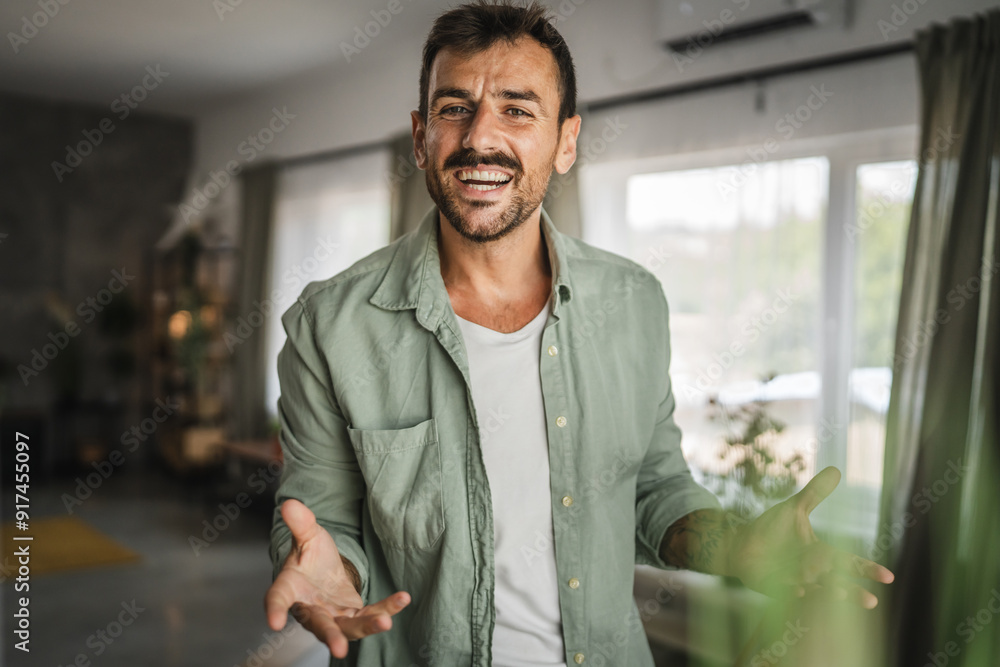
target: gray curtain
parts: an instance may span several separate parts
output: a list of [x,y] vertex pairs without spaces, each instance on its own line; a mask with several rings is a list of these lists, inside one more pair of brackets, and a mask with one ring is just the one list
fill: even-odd
[[1000,605],[1000,445],[998,438],[1000,319],[998,204],[1000,197],[1000,11],[925,29],[915,35],[922,94],[920,166],[909,230],[895,349],[894,372],[888,418],[879,541],[893,545],[885,564],[897,574],[896,582],[889,587],[892,665],[945,664],[995,666],[1000,656],[1000,618],[991,618]]
[[[402,133],[391,141],[391,162],[388,179],[391,193],[391,226],[390,241],[394,241],[402,235],[415,229],[426,213],[434,204],[427,190],[424,172],[416,167],[411,133]],[[543,205],[558,229],[563,232],[578,238],[582,236],[578,178],[577,177],[578,162],[566,175],[559,175],[554,170]]]
[[[272,237],[278,167],[272,163],[248,168],[242,175],[242,221],[240,238],[239,265],[235,318],[244,317],[258,309],[254,302],[264,302],[268,290],[270,267],[270,249]],[[236,439],[262,438],[268,434],[266,399],[266,344],[264,328],[259,326],[235,348],[233,354],[233,394],[230,429],[230,436]],[[278,317],[281,313],[272,313],[269,317]]]

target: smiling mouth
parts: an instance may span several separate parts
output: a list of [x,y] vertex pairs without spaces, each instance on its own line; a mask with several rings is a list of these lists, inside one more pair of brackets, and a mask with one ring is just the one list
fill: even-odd
[[482,192],[487,192],[501,189],[512,181],[512,175],[502,171],[490,169],[482,170],[470,169],[458,170],[454,175],[457,179],[466,186],[471,189]]

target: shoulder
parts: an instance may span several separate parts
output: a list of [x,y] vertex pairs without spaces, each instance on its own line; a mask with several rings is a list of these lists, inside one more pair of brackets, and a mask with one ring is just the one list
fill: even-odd
[[563,235],[563,245],[574,289],[586,294],[609,295],[614,298],[628,297],[627,301],[641,308],[666,309],[666,302],[663,287],[659,279],[649,268],[634,260],[589,244],[578,238]]

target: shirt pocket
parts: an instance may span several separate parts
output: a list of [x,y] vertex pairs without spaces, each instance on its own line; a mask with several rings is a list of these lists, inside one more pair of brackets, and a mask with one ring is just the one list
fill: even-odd
[[436,543],[444,530],[444,515],[441,456],[435,420],[431,418],[408,428],[381,430],[359,429],[348,427],[349,436],[356,452],[360,468],[367,486],[367,500],[374,528],[384,547],[407,550],[428,549]]

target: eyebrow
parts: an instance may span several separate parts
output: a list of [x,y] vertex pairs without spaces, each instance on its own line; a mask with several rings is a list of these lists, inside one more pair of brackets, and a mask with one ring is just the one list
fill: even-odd
[[[541,109],[545,108],[539,95],[531,90],[504,89],[498,92],[498,97],[505,100],[518,100],[530,102],[537,104]],[[450,97],[468,100],[472,100],[473,96],[469,90],[458,88],[440,88],[434,91],[430,101],[431,108],[441,99]]]

